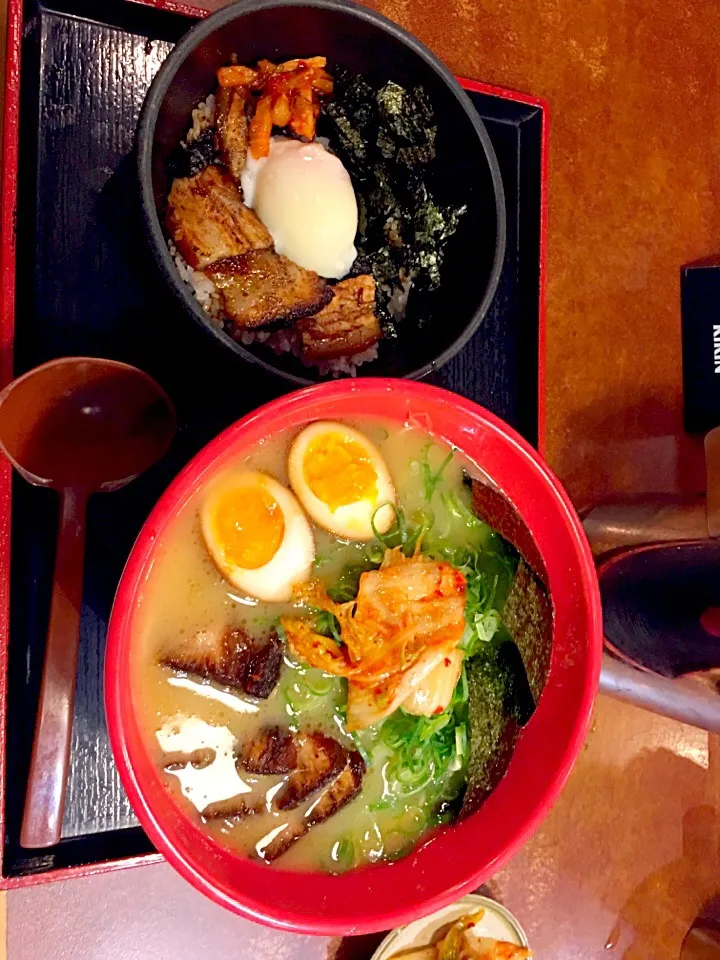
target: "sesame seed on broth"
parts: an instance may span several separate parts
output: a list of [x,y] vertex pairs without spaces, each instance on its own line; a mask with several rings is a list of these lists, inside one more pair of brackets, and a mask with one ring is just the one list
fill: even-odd
[[[208,804],[226,802],[237,790],[237,773],[225,762],[226,778],[207,773],[207,751],[213,747],[198,734],[210,726],[224,728],[218,742],[224,744],[231,738],[241,746],[270,725],[303,733],[322,732],[352,750],[363,749],[363,734],[352,738],[344,731],[346,681],[298,663],[284,650],[280,679],[266,700],[257,700],[239,691],[159,664],[164,650],[208,631],[241,628],[256,641],[263,642],[284,616],[298,616],[298,607],[292,603],[266,603],[243,595],[220,575],[205,546],[199,516],[202,493],[177,516],[156,559],[146,587],[135,649],[134,701],[152,757],[162,769],[168,766],[167,743],[174,743],[172,762],[166,773],[167,784],[191,817],[199,818],[197,796],[206,797]],[[406,852],[428,828],[433,812],[422,783],[401,800],[390,796],[387,773],[393,750],[378,737],[366,753],[368,765],[359,795],[330,818],[312,828],[277,861],[285,868],[339,870]],[[436,472],[446,460],[451,448],[420,430],[377,420],[354,420],[348,423],[374,442],[390,471],[400,509],[408,519],[428,508],[425,463]],[[252,775],[239,770],[244,797],[253,808],[252,816],[220,816],[205,821],[205,829],[222,844],[254,857],[274,835],[296,829],[317,799],[313,795],[293,810],[277,811],[270,803],[290,774]],[[330,587],[348,565],[361,561],[368,543],[344,541],[311,523],[316,547],[315,574]],[[229,469],[261,471],[287,486],[287,453],[295,434],[290,433],[268,439]],[[463,491],[463,470],[478,471],[458,453],[444,465],[439,491]],[[439,541],[452,540],[455,522],[440,496],[432,500],[433,532]]]

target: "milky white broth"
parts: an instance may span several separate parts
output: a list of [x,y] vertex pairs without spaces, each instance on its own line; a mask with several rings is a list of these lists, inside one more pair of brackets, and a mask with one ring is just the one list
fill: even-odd
[[[134,703],[149,751],[161,769],[167,757],[157,738],[160,730],[165,748],[188,742],[204,730],[203,723],[217,727],[213,749],[226,752],[225,762],[214,764],[211,772],[191,768],[163,774],[168,787],[191,816],[203,823],[197,808],[183,796],[180,780],[193,797],[207,798],[207,803],[227,797],[235,773],[231,745],[234,740],[245,742],[262,726],[276,724],[296,730],[321,730],[355,750],[353,740],[345,734],[337,708],[345,703],[345,681],[292,662],[287,653],[279,683],[268,699],[260,702],[230,688],[195,679],[157,664],[157,657],[171,642],[215,625],[240,626],[255,636],[264,637],[280,616],[294,611],[292,605],[263,603],[244,597],[218,573],[202,541],[199,518],[202,492],[177,516],[158,551],[144,593],[135,648]],[[432,823],[434,803],[428,803],[423,788],[401,799],[389,795],[383,771],[392,752],[368,731],[358,735],[373,753],[360,794],[337,814],[312,829],[275,862],[282,868],[338,870],[407,852]],[[363,432],[379,447],[393,478],[400,507],[408,518],[426,506],[420,459],[426,455],[433,470],[438,468],[451,448],[420,430],[379,421],[345,421]],[[204,829],[224,845],[253,856],[265,836],[298,817],[314,802],[313,796],[295,810],[258,814],[241,819],[204,822]],[[456,452],[443,474],[432,502],[434,537],[451,543],[455,535],[452,516],[442,505],[441,492],[453,490],[469,504],[469,492],[463,484],[463,470],[478,471]],[[347,543],[313,526],[317,549],[316,574],[328,585],[366,549],[366,544]],[[293,431],[260,444],[252,453],[233,462],[227,469],[242,467],[265,471],[287,485],[286,458]],[[273,794],[285,776],[254,776],[241,771],[242,780],[251,790]],[[499,538],[482,524],[478,535],[483,542],[492,536],[495,550]],[[187,733],[186,740],[172,741],[178,729]]]

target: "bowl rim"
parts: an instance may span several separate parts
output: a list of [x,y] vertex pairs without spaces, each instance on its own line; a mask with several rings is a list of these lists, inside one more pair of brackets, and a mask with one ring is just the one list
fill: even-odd
[[262,10],[286,7],[310,7],[343,13],[372,24],[392,36],[424,61],[444,83],[466,115],[483,147],[493,186],[497,229],[494,257],[485,292],[470,321],[456,340],[434,359],[404,375],[403,379],[420,379],[446,364],[467,344],[485,318],[495,296],[505,261],[507,237],[507,219],[504,188],[496,153],[482,119],[456,78],[433,52],[412,34],[382,15],[351,0],[235,0],[190,28],[165,59],[154,78],[143,103],[136,135],[136,168],[139,181],[144,231],[155,261],[165,281],[186,312],[218,343],[266,373],[279,377],[297,386],[309,386],[321,382],[286,371],[249,350],[226,334],[206,313],[191,293],[189,285],[182,280],[170,254],[155,205],[152,175],[154,133],[160,108],[171,83],[187,56],[209,35],[229,22]]
[[[422,919],[436,924],[433,931],[433,936],[452,917],[455,921],[454,913],[464,908],[469,912],[478,908],[482,908],[489,913],[494,913],[504,920],[510,925],[520,942],[519,946],[529,947],[529,941],[526,933],[519,921],[505,905],[488,896],[476,893],[469,893],[438,911]],[[392,960],[394,954],[390,952],[394,942],[400,938],[411,924],[405,924],[390,931],[378,946],[369,960]],[[413,942],[410,946],[402,947],[402,952],[422,948],[423,944]]]
[[[489,411],[442,388],[392,378],[369,378],[315,385],[273,400],[236,422],[207,444],[174,479],[152,510],[132,550],[118,588],[108,629],[105,665],[105,704],[110,742],[121,779],[136,814],[156,847],[185,879],[216,902],[254,921],[299,933],[334,935],[369,933],[401,925],[439,909],[470,892],[511,858],[538,828],[562,790],[585,741],[598,688],[602,650],[602,613],[594,561],[580,520],[568,496],[548,466],[530,444]],[[584,655],[587,667],[578,685],[574,705],[558,760],[539,789],[529,815],[524,815],[520,829],[513,828],[491,858],[473,870],[463,866],[462,879],[453,878],[438,892],[422,893],[408,906],[377,901],[372,911],[361,915],[343,899],[347,878],[361,875],[369,890],[382,872],[390,885],[404,861],[414,869],[423,852],[435,846],[432,840],[401,862],[364,867],[339,877],[279,870],[279,882],[288,876],[333,882],[336,893],[331,916],[273,901],[248,887],[250,870],[246,870],[244,899],[230,892],[200,859],[169,839],[155,801],[137,776],[129,751],[127,721],[132,712],[127,689],[123,687],[122,674],[127,672],[127,652],[138,595],[153,559],[157,540],[180,506],[188,500],[243,434],[281,416],[287,420],[308,408],[314,401],[357,400],[392,389],[410,402],[452,405],[525,462],[537,482],[556,503],[566,542],[571,539],[577,578],[576,588],[583,596],[580,625],[587,640]],[[449,830],[465,829],[482,811]],[[278,870],[252,864],[253,870]],[[537,713],[544,709],[541,699]]]

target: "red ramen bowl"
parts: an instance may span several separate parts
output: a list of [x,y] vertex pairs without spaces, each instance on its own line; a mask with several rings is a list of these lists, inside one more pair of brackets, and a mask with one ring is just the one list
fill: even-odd
[[[439,388],[400,380],[368,379],[324,384],[293,393],[263,407],[233,425],[200,452],[164,493],[142,530],[129,559],[118,590],[109,629],[106,660],[106,704],[110,737],[122,781],[140,822],[155,845],[187,880],[216,902],[248,918],[292,931],[328,935],[360,934],[389,929],[441,908],[477,887],[504,864],[534,832],[555,801],[579,753],[587,731],[599,677],[602,637],[600,603],[593,561],[579,520],[564,490],[536,452],[510,428],[481,407]],[[552,658],[549,678],[534,715],[521,734],[505,776],[479,811],[455,826],[438,828],[413,852],[397,862],[361,867],[339,876],[287,870],[254,862],[217,844],[169,793],[143,739],[133,700],[132,670],[137,621],[151,567],[180,509],[221,469],[269,435],[298,429],[314,419],[372,417],[417,425],[460,449],[484,471],[508,497],[530,529],[545,563],[555,614]]]

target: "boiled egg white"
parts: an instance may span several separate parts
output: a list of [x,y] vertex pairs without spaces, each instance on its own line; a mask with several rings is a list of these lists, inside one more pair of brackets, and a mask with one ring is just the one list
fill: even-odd
[[271,235],[277,252],[286,256],[297,264],[326,278],[340,278],[347,275],[357,254],[354,242],[358,224],[358,207],[350,176],[341,161],[317,141],[307,143],[275,136],[270,142],[269,157],[257,159],[249,152],[241,180],[245,205],[253,208]]
[[396,494],[389,471],[379,450],[363,433],[340,422],[318,421],[303,429],[291,444],[288,457],[288,473],[292,489],[310,517],[321,527],[342,538],[352,540],[370,540],[374,538],[373,522],[378,533],[387,533],[395,519]]
[[229,582],[246,595],[266,602],[284,602],[292,599],[293,587],[309,579],[315,555],[314,539],[307,519],[292,493],[275,479],[259,471],[242,471],[223,478],[212,487],[201,505],[201,527],[206,546],[218,569]]

